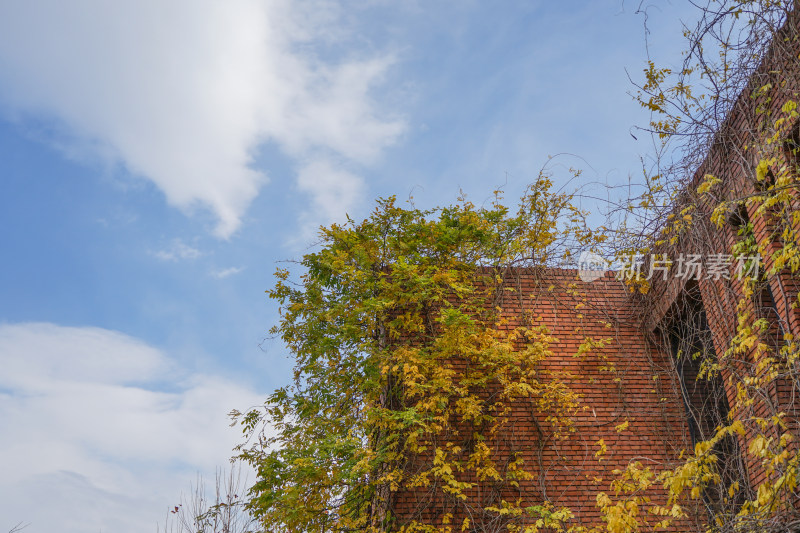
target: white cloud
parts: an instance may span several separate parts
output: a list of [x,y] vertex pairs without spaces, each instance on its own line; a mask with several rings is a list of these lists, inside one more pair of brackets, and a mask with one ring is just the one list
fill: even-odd
[[0,423],[5,438],[0,439],[0,516],[9,523],[0,523],[0,531],[22,521],[32,523],[27,532],[62,531],[67,533],[99,530],[123,532],[154,531],[156,522],[164,520],[168,505],[176,503],[196,471],[213,474],[215,467],[225,464],[239,438],[239,431],[228,427],[226,413],[233,408],[245,409],[263,400],[258,394],[234,382],[217,377],[183,372],[167,354],[129,336],[103,329],[63,327],[48,323],[0,324]]
[[212,272],[213,276],[219,279],[223,279],[236,274],[241,273],[244,269],[244,267],[231,267],[223,269]]
[[343,222],[346,215],[362,197],[363,181],[359,176],[345,170],[325,159],[318,159],[302,165],[298,174],[298,188],[311,196],[311,205],[303,214],[304,221],[302,234],[302,238],[306,239],[313,235],[319,225],[328,222]]
[[184,243],[178,239],[174,239],[169,248],[150,253],[160,260],[175,262],[181,260],[192,260],[202,256],[202,252],[198,249]]
[[140,0],[135,2],[95,0],[29,0],[0,3],[0,99],[12,113],[57,119],[66,132],[65,149],[74,155],[99,154],[122,161],[130,170],[151,180],[173,205],[188,211],[200,206],[211,210],[218,220],[216,234],[227,238],[239,227],[241,217],[268,177],[252,166],[252,155],[261,142],[274,142],[293,158],[305,158],[323,150],[358,164],[370,164],[404,129],[403,122],[380,115],[370,94],[392,62],[391,55],[324,61],[310,51],[316,46],[340,42],[346,32],[339,20],[337,4],[323,1],[199,0]]

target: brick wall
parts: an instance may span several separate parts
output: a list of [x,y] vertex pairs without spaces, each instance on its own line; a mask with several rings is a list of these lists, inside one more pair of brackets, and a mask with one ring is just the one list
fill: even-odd
[[[730,254],[742,222],[752,222],[756,241],[773,251],[784,245],[772,212],[757,214],[757,205],[744,201],[749,197],[763,192],[764,184],[756,179],[756,167],[763,156],[755,148],[774,131],[774,123],[781,115],[781,109],[788,100],[800,101],[800,13],[794,11],[775,39],[772,48],[715,137],[706,157],[674,208],[676,212],[691,204],[696,206],[693,225],[676,243],[658,250],[674,259],[681,254],[702,254],[706,266],[710,254]],[[733,404],[737,384],[749,376],[759,376],[754,351],[733,357],[726,356],[736,331],[737,306],[743,297],[742,284],[736,280],[735,263],[722,279],[700,278],[698,285],[716,355],[723,364],[721,373],[729,401]],[[755,318],[766,318],[771,326],[764,339],[772,356],[776,355],[785,333],[800,334],[800,312],[796,305],[800,281],[785,268],[775,274],[767,276],[752,298],[747,298],[745,309]],[[648,329],[655,331],[664,327],[666,318],[687,289],[685,280],[671,278],[666,281],[654,280],[652,292],[640,302]],[[767,416],[776,410],[788,412],[788,424],[798,429],[798,403],[790,384],[778,379],[765,388],[767,395],[752,411],[756,416]],[[793,154],[787,149],[794,141],[800,126],[796,119],[785,125],[786,137],[775,144],[776,164],[769,170],[777,174],[781,167],[791,168]],[[722,202],[730,202],[730,217],[720,228],[710,222],[712,210]],[[711,195],[700,197],[693,191],[708,173],[723,180],[713,189]],[[748,460],[746,479],[754,487],[764,480],[764,472],[758,460]],[[762,271],[773,267],[772,256],[768,253],[763,255]],[[739,443],[744,449],[753,435],[749,432]],[[766,86],[771,88],[754,97],[755,90]],[[800,201],[794,201],[793,209],[800,207]]]
[[[578,522],[595,525],[601,521],[595,499],[598,491],[608,492],[614,469],[624,469],[633,460],[660,469],[674,461],[681,449],[690,445],[684,410],[669,355],[655,346],[641,328],[636,305],[626,294],[623,284],[609,274],[590,283],[580,282],[574,270],[515,269],[505,273],[500,307],[510,329],[527,321],[534,325],[544,325],[557,340],[550,345],[553,355],[542,364],[542,376],[556,376],[582,396],[582,408],[575,417],[575,431],[562,439],[553,438],[547,430],[546,413],[535,413],[525,401],[514,404],[512,432],[491,443],[502,455],[520,451],[527,466],[535,471],[536,479],[522,483],[518,491],[493,491],[490,484],[480,485],[468,494],[470,500],[483,506],[496,503],[499,496],[512,501],[520,497],[524,506],[539,505],[546,501],[573,509]],[[394,495],[392,509],[400,525],[414,516],[436,524],[447,507],[440,501],[432,501],[430,491],[402,491]],[[609,340],[608,345],[580,357],[575,356],[586,337]],[[473,517],[473,531],[504,531],[496,524],[480,522],[480,517]],[[600,438],[606,443],[608,454],[599,463],[595,456]],[[657,503],[665,498],[659,487],[648,495]],[[687,521],[677,526],[676,531],[691,530]],[[618,431],[617,427],[626,422],[627,429]],[[454,523],[459,524],[462,517],[456,516]],[[426,458],[414,458],[421,463]]]

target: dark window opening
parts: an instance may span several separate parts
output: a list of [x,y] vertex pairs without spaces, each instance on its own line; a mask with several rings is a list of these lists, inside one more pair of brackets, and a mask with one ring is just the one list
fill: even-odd
[[[765,336],[773,348],[778,347],[786,331],[786,326],[778,312],[773,292],[764,269],[764,264],[759,264],[757,271],[757,276],[753,299],[756,318],[765,318],[770,326]],[[737,208],[730,216],[729,221],[733,227],[737,229],[738,237],[743,241],[752,241],[748,248],[755,248],[755,239],[747,210],[744,203],[740,203]]]
[[776,181],[776,177],[772,169],[769,169],[766,173],[763,181],[758,182],[758,189],[761,191],[766,191],[775,185]]
[[[785,324],[778,312],[773,292],[766,274],[763,264],[759,264],[753,271],[757,276],[753,299],[756,317],[766,319],[769,325],[766,337],[771,347],[775,348],[779,346],[783,335],[787,332]],[[752,249],[755,248],[755,239],[747,210],[744,203],[739,203],[736,208],[728,215],[728,223],[737,230],[739,242],[746,244],[748,240],[752,242],[744,248],[751,250],[746,256],[757,257]],[[748,271],[754,265],[743,265]]]
[[739,231],[746,227],[749,222],[749,217],[746,206],[744,202],[739,202],[733,210],[728,215],[728,223]]
[[782,344],[784,336],[787,332],[788,324],[785,324],[785,320],[779,314],[771,286],[764,275],[758,282],[753,296],[754,300],[755,313],[757,319],[766,319],[768,326],[767,330],[763,332],[764,339],[768,345],[774,350],[778,350]]
[[795,125],[784,144],[786,159],[790,166],[790,171],[794,173],[798,173],[798,167],[800,167],[800,120]]
[[[717,359],[710,329],[697,282],[692,280],[673,305],[665,320],[664,334],[674,361],[684,407],[687,424],[692,446],[713,436],[717,428],[728,423],[729,406],[722,376],[716,367]],[[738,439],[731,434],[718,441],[711,451],[718,457],[717,466],[721,482],[707,487],[703,494],[704,502],[711,518],[731,509],[731,503],[737,510],[748,496],[746,466],[743,460]],[[731,500],[728,490],[736,481],[741,488]]]

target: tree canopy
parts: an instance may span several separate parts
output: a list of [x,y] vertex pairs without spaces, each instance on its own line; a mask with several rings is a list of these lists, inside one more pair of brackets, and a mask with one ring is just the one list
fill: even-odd
[[[484,440],[507,425],[509,402],[519,397],[533,397],[547,413],[547,420],[560,431],[568,431],[577,400],[565,385],[540,379],[537,364],[548,355],[550,338],[544,329],[532,327],[498,328],[498,313],[491,303],[500,286],[500,271],[511,266],[545,265],[565,251],[566,240],[589,240],[569,194],[552,192],[550,179],[541,176],[525,195],[514,213],[496,199],[491,207],[477,207],[465,199],[452,206],[427,211],[397,206],[394,198],[380,200],[373,214],[365,220],[323,229],[320,250],[302,258],[300,282],[292,283],[290,270],[277,271],[278,283],[269,295],[281,302],[282,320],[272,331],[283,339],[295,356],[294,382],[271,395],[264,413],[254,411],[242,417],[247,431],[255,431],[261,421],[268,421],[274,433],[243,449],[243,456],[257,468],[259,479],[253,488],[252,509],[270,531],[307,531],[384,530],[393,521],[384,508],[385,495],[400,488],[436,490],[468,506],[464,493],[472,484],[458,479],[493,480],[512,485],[529,474],[521,458],[501,470]],[[569,514],[542,508],[526,510],[556,522]],[[464,433],[478,441],[468,455],[461,452]],[[429,455],[433,461],[421,468],[408,457]],[[435,530],[421,522],[407,525],[405,530]],[[482,392],[491,384],[498,389],[489,399]],[[524,337],[525,349],[514,347]]]

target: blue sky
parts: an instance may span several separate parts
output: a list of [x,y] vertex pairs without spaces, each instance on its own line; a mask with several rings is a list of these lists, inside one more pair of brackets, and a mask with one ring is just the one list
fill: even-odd
[[[127,1],[0,0],[0,365],[0,472],[0,532],[22,520],[30,532],[153,531],[198,472],[208,475],[225,463],[239,434],[228,426],[226,412],[254,405],[289,378],[290,361],[280,343],[264,339],[277,318],[277,305],[266,298],[277,261],[298,257],[312,245],[317,226],[369,213],[375,197],[395,194],[424,207],[452,202],[461,190],[479,204],[501,185],[512,202],[553,154],[568,153],[550,162],[557,183],[568,166],[585,168],[584,179],[619,185],[640,174],[639,156],[649,150],[645,135],[631,136],[631,127],[648,119],[632,100],[625,68],[636,77],[645,63],[644,34],[637,1],[397,2],[153,0]],[[678,60],[683,3],[654,2],[651,10],[652,52],[667,62]]]

